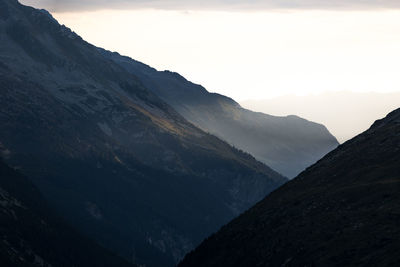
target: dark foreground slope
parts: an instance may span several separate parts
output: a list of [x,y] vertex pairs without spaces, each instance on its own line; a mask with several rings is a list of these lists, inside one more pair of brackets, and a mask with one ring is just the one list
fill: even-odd
[[100,266],[104,267],[111,266],[133,266],[102,248],[95,243],[82,236],[67,226],[56,216],[52,213],[47,204],[38,191],[29,180],[0,161],[0,260],[1,266],[9,267],[16,266],[52,266],[56,267],[65,266]]
[[315,162],[338,145],[336,138],[331,135],[325,126],[295,116],[279,117],[251,111],[243,108],[231,98],[217,94],[209,93],[204,87],[191,83],[177,73],[166,71],[160,72],[146,65],[113,52],[101,51],[115,62],[137,76],[146,86],[170,105],[189,121],[202,129],[215,135],[227,141],[234,146],[250,153],[275,170],[290,178],[294,177],[306,168]]
[[87,43],[66,27],[60,25],[45,11],[23,6],[14,0],[0,0],[0,151],[10,166],[17,167],[33,181],[56,211],[75,227],[106,247],[131,261],[150,266],[172,266],[203,239],[286,181],[286,179],[252,157],[195,127],[144,86],[138,78],[103,56],[97,48]]
[[186,257],[180,266],[389,266],[400,266],[400,226],[400,109],[389,114],[385,119],[375,122],[369,130],[342,145],[293,180],[271,194],[251,209],[224,227],[216,234],[212,236]]

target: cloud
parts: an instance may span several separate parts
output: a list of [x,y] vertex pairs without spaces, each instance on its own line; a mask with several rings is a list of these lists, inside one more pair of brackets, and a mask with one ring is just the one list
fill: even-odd
[[22,4],[31,5],[40,8],[44,8],[53,12],[82,11],[104,9],[133,9],[148,8],[174,10],[254,10],[277,9],[317,9],[340,10],[354,10],[377,9],[395,9],[400,8],[400,0],[21,0]]

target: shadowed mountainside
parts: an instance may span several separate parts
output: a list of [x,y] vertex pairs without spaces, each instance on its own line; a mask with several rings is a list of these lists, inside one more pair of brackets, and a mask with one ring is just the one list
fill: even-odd
[[248,211],[227,225],[200,245],[195,251],[187,255],[179,266],[350,266],[398,266],[400,262],[400,230],[398,226],[400,215],[400,109],[397,109],[381,120],[376,121],[370,129],[340,146],[291,181],[272,193]]
[[28,179],[6,165],[0,159],[0,259],[1,265],[9,267],[16,266],[97,266],[107,267],[108,266],[133,266],[102,248],[95,243],[80,235],[66,225],[49,209],[48,205],[39,192]]
[[151,90],[169,104],[185,118],[200,128],[225,140],[236,147],[252,154],[258,159],[285,176],[292,178],[319,159],[338,145],[336,138],[331,135],[325,126],[295,116],[279,117],[251,111],[243,108],[233,100],[225,96],[209,92],[201,86],[191,83],[178,74],[168,71],[160,72],[142,63],[126,57],[100,49],[103,54],[136,76]]
[[149,266],[172,266],[207,236],[288,180],[257,160],[250,155],[234,148],[218,138],[197,128],[145,87],[137,77],[104,56],[97,48],[86,42],[68,28],[57,23],[47,11],[26,7],[13,0],[0,0],[0,152],[11,167],[17,168],[31,179],[54,209],[72,225],[95,240],[101,245],[131,261]]

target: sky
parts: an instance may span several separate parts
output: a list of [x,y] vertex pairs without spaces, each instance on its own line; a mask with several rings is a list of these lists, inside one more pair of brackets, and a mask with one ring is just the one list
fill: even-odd
[[366,130],[378,119],[382,119],[390,112],[400,106],[400,92],[396,93],[356,93],[341,91],[343,92],[329,92],[316,95],[298,96],[282,96],[274,98],[262,100],[252,100],[240,102],[243,107],[273,115],[282,116],[295,114],[303,118],[313,121],[321,123],[335,136],[341,144]]
[[49,10],[59,22],[66,25],[93,44],[134,58],[160,70],[166,69],[178,72],[193,82],[201,84],[211,91],[223,94],[238,100],[270,98],[285,95],[310,95],[333,91],[376,92],[400,92],[400,84],[400,1],[388,0],[223,0],[216,1],[208,0],[199,1],[189,0],[62,0],[23,0],[22,3]]

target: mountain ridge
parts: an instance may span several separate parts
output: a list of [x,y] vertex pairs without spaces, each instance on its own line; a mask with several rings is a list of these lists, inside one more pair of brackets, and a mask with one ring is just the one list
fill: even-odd
[[324,125],[306,120],[297,116],[290,116],[280,117],[251,111],[241,107],[239,103],[228,97],[215,93],[210,93],[202,86],[189,81],[179,74],[169,71],[159,71],[127,56],[123,56],[116,52],[112,52],[99,48],[102,54],[139,78],[147,87],[181,114],[186,119],[201,129],[219,137],[232,145],[253,155],[258,159],[275,170],[290,178],[293,177],[338,145],[336,138],[332,135]]
[[103,246],[129,261],[150,266],[172,266],[205,237],[242,212],[277,187],[286,182],[286,178],[256,160],[249,154],[234,148],[219,138],[205,132],[186,120],[169,105],[145,87],[137,77],[101,55],[96,47],[85,41],[65,26],[60,25],[46,12],[25,6],[10,0],[0,0],[1,9],[0,18],[0,152],[11,167],[18,169],[34,183],[51,206],[68,223]]
[[369,128],[376,118],[385,116],[386,114],[395,109],[400,101],[400,92],[387,93],[379,92],[360,92],[338,91],[336,92],[329,92],[313,95],[298,96],[294,95],[289,95],[263,100],[248,100],[239,102],[245,107],[254,110],[277,115],[297,114],[312,121],[317,121],[323,123],[335,136],[341,143],[348,140]]
[[384,119],[376,121],[368,130],[343,144],[303,172],[297,177],[276,190],[249,210],[228,224],[222,227],[220,231],[207,239],[197,249],[186,256],[179,266],[218,266],[222,263],[226,266],[369,266],[396,266],[400,261],[397,251],[400,247],[400,234],[396,223],[399,218],[400,199],[398,193],[400,186],[400,135],[400,108],[388,114]]

